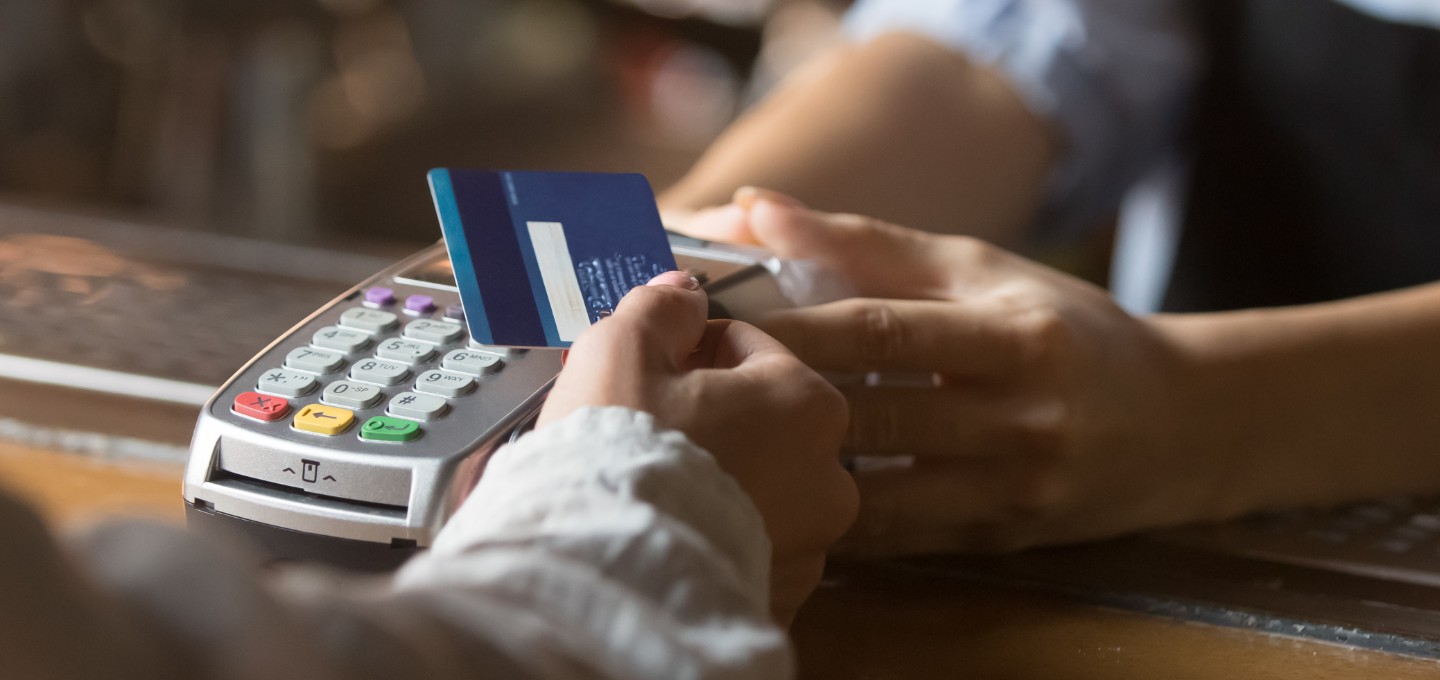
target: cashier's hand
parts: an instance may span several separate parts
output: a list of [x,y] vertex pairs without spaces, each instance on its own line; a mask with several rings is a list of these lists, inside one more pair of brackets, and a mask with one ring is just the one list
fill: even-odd
[[1204,517],[1222,472],[1216,458],[1186,459],[1167,433],[1175,419],[1167,386],[1181,358],[1156,321],[1133,317],[1116,306],[1104,290],[973,239],[924,233],[860,217],[820,213],[770,192],[742,189],[733,205],[701,215],[687,227],[694,235],[758,243],[786,258],[810,258],[847,280],[864,297],[777,313],[760,324],[816,370],[855,374],[874,372],[919,374],[910,386],[875,385],[854,379],[843,389],[852,411],[847,445],[854,453],[891,459],[892,464],[856,473],[862,502],[859,522],[842,546],[848,552],[868,555],[965,550],[1005,550],[1109,536]]
[[540,415],[541,425],[585,406],[623,406],[653,414],[659,425],[681,431],[715,457],[722,468],[736,478],[761,511],[773,546],[772,610],[777,620],[787,626],[800,605],[818,584],[828,549],[853,523],[857,505],[855,483],[837,460],[846,427],[846,405],[838,391],[776,341],[754,327],[740,322],[706,320],[707,299],[691,276],[672,271],[628,293],[612,316],[587,329],[578,339]]

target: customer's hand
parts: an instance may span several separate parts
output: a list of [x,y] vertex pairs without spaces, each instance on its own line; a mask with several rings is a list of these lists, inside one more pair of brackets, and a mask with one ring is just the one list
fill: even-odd
[[674,271],[628,293],[612,316],[587,329],[577,340],[540,416],[541,425],[585,406],[624,406],[653,414],[661,426],[678,430],[716,457],[721,467],[734,476],[758,506],[773,545],[772,606],[776,619],[787,625],[799,606],[819,582],[827,549],[853,523],[857,503],[854,482],[839,464],[838,451],[845,432],[846,410],[841,394],[776,341],[747,323],[706,320],[707,297],[690,276]]
[[858,379],[843,389],[851,407],[850,448],[866,456],[913,456],[913,464],[858,473],[862,513],[845,549],[867,554],[1006,549],[1108,536],[1207,516],[1223,466],[1221,457],[1188,457],[1169,434],[1176,420],[1168,383],[1183,361],[1157,323],[1126,314],[1099,288],[970,238],[937,236],[854,216],[819,213],[765,191],[741,190],[733,206],[703,213],[689,227],[697,236],[750,240],[789,258],[813,258],[848,280],[865,297],[778,313],[760,324],[816,370],[855,373],[919,373],[919,386],[868,385]]

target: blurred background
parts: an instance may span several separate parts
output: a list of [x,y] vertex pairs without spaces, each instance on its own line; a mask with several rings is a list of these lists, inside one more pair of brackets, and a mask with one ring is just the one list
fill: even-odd
[[[274,339],[336,295],[440,237],[424,174],[433,166],[642,172],[660,189],[674,181],[725,126],[795,64],[835,39],[843,0],[0,0],[0,446],[83,454],[78,460],[160,461],[170,465],[157,482],[171,490],[200,404],[237,369]],[[98,493],[65,457],[0,455],[0,478],[34,478],[40,493],[73,476],[79,498]],[[44,505],[62,513],[72,495]]]
[[726,124],[791,66],[832,39],[847,0],[70,0],[0,0],[0,201],[42,207],[83,207],[153,223],[260,239],[341,249],[434,242],[438,237],[423,172],[433,166],[643,172],[658,189],[673,181]]

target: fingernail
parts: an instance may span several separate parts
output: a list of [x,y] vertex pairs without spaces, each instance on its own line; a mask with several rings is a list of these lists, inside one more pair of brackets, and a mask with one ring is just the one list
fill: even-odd
[[809,209],[804,203],[794,197],[775,191],[747,185],[737,189],[732,198],[732,202],[748,210],[753,207],[756,202],[763,200],[798,209]]
[[645,284],[649,286],[656,286],[660,285],[678,287],[689,290],[699,290],[700,284],[697,278],[683,271],[670,271],[661,274],[653,278]]

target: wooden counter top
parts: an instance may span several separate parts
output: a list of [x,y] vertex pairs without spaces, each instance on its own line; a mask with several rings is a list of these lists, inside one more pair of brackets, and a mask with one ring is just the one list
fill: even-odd
[[[1411,658],[1253,632],[1184,622],[1105,608],[1053,594],[947,578],[898,572],[880,566],[842,565],[801,614],[794,631],[804,678],[816,680],[886,680],[906,678],[986,678],[1064,680],[1117,679],[1209,679],[1250,678],[1323,680],[1328,678],[1404,680],[1440,677],[1440,662]],[[58,529],[117,516],[139,516],[166,521],[181,521],[180,466],[165,464],[122,464],[93,460],[80,455],[0,443],[0,483],[35,504]]]

